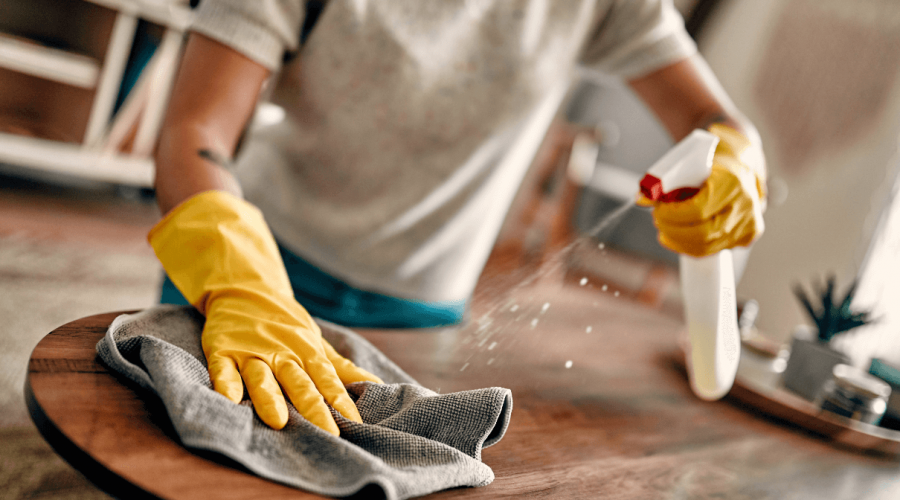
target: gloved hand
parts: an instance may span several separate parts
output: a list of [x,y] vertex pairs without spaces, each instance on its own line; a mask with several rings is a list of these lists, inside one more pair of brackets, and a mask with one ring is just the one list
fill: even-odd
[[361,422],[358,410],[343,385],[360,381],[382,381],[339,355],[322,337],[318,326],[295,299],[275,242],[260,212],[247,202],[222,191],[209,191],[194,196],[169,212],[151,231],[148,238],[166,272],[188,301],[206,316],[202,344],[214,389],[236,403],[242,400],[244,384],[260,420],[277,430],[286,426],[288,414],[282,388],[300,413],[313,424],[335,435],[340,433],[325,401],[348,419]]
[[736,130],[721,124],[713,124],[708,130],[720,139],[715,152],[710,176],[695,195],[683,201],[652,200],[641,194],[637,201],[640,206],[653,206],[653,218],[659,233],[658,239],[662,245],[678,253],[699,257],[710,255],[735,246],[748,246],[762,235],[764,229],[763,212],[765,208],[765,184],[760,150],[751,147],[751,142]]

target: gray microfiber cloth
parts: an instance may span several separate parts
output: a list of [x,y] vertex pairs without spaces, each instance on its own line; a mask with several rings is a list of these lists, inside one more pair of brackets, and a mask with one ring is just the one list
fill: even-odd
[[489,388],[441,395],[421,386],[366,340],[345,328],[319,320],[323,335],[340,353],[384,380],[386,384],[358,383],[349,385],[347,390],[356,403],[364,423],[351,422],[332,410],[342,435],[338,438],[310,424],[289,404],[289,422],[282,431],[271,430],[256,417],[249,399],[238,405],[212,390],[200,342],[203,317],[190,307],[159,306],[131,315],[118,316],[97,346],[99,357],[111,368],[159,396],[184,446],[221,453],[262,477],[319,494],[334,496],[349,496],[368,486],[379,487],[387,499],[410,498],[453,487],[488,485],[494,478],[492,470],[480,460],[482,448],[498,443],[507,429],[512,406],[511,391],[501,388]]

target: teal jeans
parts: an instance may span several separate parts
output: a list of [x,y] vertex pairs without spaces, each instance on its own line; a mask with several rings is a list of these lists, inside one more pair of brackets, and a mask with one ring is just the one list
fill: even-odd
[[[279,243],[279,247],[296,299],[312,315],[338,324],[353,327],[390,328],[426,328],[453,325],[463,321],[467,305],[465,300],[456,301],[428,302],[402,299],[355,288],[326,273],[297,256]],[[160,304],[188,305],[187,301],[166,275],[161,288]]]

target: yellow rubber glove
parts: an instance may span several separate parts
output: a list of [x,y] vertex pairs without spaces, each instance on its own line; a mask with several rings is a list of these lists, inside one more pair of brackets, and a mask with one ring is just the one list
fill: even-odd
[[382,382],[378,378],[342,357],[322,338],[319,328],[306,311],[295,299],[276,244],[261,214],[255,207],[239,198],[221,191],[208,191],[192,197],[168,213],[151,231],[148,238],[166,272],[188,301],[206,316],[202,344],[214,389],[236,403],[242,401],[244,385],[260,419],[272,428],[281,429],[287,424],[288,414],[282,388],[299,412],[313,424],[335,435],[340,433],[325,401],[348,419],[361,422],[358,410],[343,385],[360,381]]
[[751,142],[736,130],[721,124],[713,124],[708,130],[720,139],[715,152],[710,176],[695,195],[683,201],[653,201],[640,194],[638,198],[638,205],[652,206],[654,222],[658,230],[658,238],[662,245],[678,253],[699,257],[710,255],[735,246],[748,246],[762,235],[764,228],[763,213],[765,206],[765,191],[761,165],[750,165],[762,161],[751,158]]

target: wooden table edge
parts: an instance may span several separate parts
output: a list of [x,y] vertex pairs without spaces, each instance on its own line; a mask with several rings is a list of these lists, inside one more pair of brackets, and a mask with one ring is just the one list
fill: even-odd
[[26,377],[24,391],[25,401],[31,418],[41,435],[54,451],[83,476],[100,489],[115,498],[155,499],[160,498],[145,491],[114,472],[96,460],[89,454],[80,448],[62,432],[56,424],[47,416],[37,400],[30,385],[30,373]]
[[[31,382],[32,370],[29,363],[23,390],[25,401],[30,418],[43,438],[55,452],[84,477],[104,492],[116,498],[155,499],[161,498],[140,488],[102,464],[74,443],[45,412],[33,390]],[[123,311],[121,312],[103,313],[80,318],[57,327],[42,337],[31,353],[29,361],[34,358],[34,353],[45,339],[59,330],[72,324],[100,317],[110,316],[109,324],[116,317],[122,314],[131,314],[137,311]],[[105,371],[111,376],[111,372]],[[106,370],[105,366],[101,365]]]

